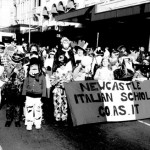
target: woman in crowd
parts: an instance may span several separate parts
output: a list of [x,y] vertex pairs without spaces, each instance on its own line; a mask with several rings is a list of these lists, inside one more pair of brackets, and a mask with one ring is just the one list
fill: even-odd
[[97,80],[113,80],[114,78],[113,71],[110,64],[109,58],[105,57],[107,58],[103,58],[101,64],[100,68],[98,68],[95,74],[94,79]]

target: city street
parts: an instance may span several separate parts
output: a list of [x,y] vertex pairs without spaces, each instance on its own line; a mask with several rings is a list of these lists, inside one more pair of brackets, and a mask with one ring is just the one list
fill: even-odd
[[[150,150],[150,29],[150,0],[0,0],[0,104],[0,150]],[[10,124],[12,119],[14,119],[11,125]]]
[[48,125],[43,125],[42,130],[35,130],[34,127],[32,131],[26,131],[25,126],[24,127],[23,122],[21,128],[16,128],[13,121],[11,127],[4,127],[5,121],[5,106],[0,111],[0,144],[3,148],[3,150],[122,150],[149,150],[150,144],[150,119],[144,120],[127,122],[109,123],[101,123],[81,126],[75,127],[63,127],[61,126],[57,127],[52,123]]

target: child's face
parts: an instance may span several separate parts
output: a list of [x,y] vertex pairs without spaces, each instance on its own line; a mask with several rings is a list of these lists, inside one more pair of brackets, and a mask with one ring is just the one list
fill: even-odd
[[103,66],[106,67],[110,64],[109,63],[108,59],[104,59],[102,63]]
[[78,48],[78,52],[77,52],[79,56],[83,56],[83,50],[79,49]]
[[39,73],[39,69],[37,64],[34,64],[30,66],[30,70],[29,73],[30,75],[34,75]]
[[38,47],[32,46],[31,50],[30,51],[30,52],[37,51],[38,51],[37,48]]

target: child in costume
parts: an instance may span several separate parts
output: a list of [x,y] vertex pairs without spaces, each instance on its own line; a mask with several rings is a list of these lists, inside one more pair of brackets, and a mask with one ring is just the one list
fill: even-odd
[[21,126],[20,123],[22,99],[21,95],[23,82],[25,77],[25,72],[23,66],[23,56],[22,54],[17,52],[16,54],[15,52],[11,58],[12,60],[8,62],[7,70],[9,73],[8,75],[7,73],[8,80],[5,84],[3,89],[4,95],[4,96],[6,99],[6,106],[7,104],[6,113],[6,122],[5,127],[9,127],[10,126],[13,119],[15,120],[15,125],[16,127],[20,127]]
[[41,128],[42,118],[42,103],[41,99],[46,97],[46,82],[45,77],[42,73],[40,66],[40,64],[39,59],[35,58],[31,58],[30,63],[28,68],[27,77],[26,77],[24,82],[23,87],[22,95],[25,96],[25,116],[25,121],[26,129],[28,130],[32,130],[32,126],[35,125],[36,130]]
[[54,94],[53,96],[54,112],[55,121],[59,122],[60,123],[64,123],[62,124],[67,125],[68,117],[68,107],[67,100],[64,87],[64,82],[69,82],[72,78],[72,69],[67,61],[67,59],[65,55],[63,54],[58,57],[58,67],[56,71],[51,77],[51,83],[54,87],[53,94]]
[[73,49],[71,46],[71,42],[68,38],[64,37],[61,39],[61,43],[57,50],[57,51],[54,57],[54,61],[53,65],[52,72],[56,72],[56,71],[59,66],[59,59],[58,59],[60,55],[64,55],[68,64],[66,65],[70,66],[71,70],[73,70],[75,66],[75,60],[74,56]]

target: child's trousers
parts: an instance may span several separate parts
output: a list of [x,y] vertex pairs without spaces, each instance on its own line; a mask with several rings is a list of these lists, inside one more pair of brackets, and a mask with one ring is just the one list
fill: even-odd
[[15,104],[11,103],[7,103],[6,113],[6,117],[7,121],[12,121],[13,119],[17,122],[18,121],[20,121],[20,107],[21,109],[20,105]]
[[35,124],[33,125],[37,126],[41,125],[42,119],[42,107],[41,107],[42,105],[41,98],[35,98],[27,96],[26,95],[25,108],[25,125],[31,125]]

